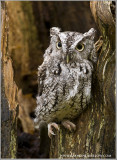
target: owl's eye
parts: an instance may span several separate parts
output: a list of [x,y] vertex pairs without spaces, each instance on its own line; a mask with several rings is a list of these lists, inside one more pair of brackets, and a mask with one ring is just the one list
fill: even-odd
[[57,43],[57,49],[61,49],[62,45],[60,41],[58,42]]
[[84,50],[84,44],[80,43],[76,46],[76,48],[79,52],[80,50],[80,52]]

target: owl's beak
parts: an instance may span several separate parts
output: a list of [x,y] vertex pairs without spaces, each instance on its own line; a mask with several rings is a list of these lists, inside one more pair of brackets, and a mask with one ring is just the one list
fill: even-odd
[[66,60],[67,63],[69,63],[70,59],[69,55],[67,55]]

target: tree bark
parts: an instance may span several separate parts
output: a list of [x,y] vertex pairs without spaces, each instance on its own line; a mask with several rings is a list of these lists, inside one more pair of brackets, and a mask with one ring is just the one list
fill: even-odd
[[114,22],[115,14],[115,2],[104,1],[100,2],[99,1],[95,2],[91,1],[90,3],[91,11],[101,33],[101,37],[100,38],[95,45],[96,45],[96,49],[98,60],[93,74],[92,91],[92,98],[91,102],[86,110],[76,119],[74,121],[77,126],[76,132],[71,133],[66,130],[62,127],[60,128],[60,132],[55,133],[58,135],[52,137],[51,143],[50,154],[50,158],[92,158],[90,157],[97,158],[108,158],[115,158],[115,20]]
[[1,77],[2,81],[1,86],[2,84],[1,91],[1,123],[2,121],[1,128],[1,157],[4,158],[16,158],[17,142],[16,138],[17,136],[17,120],[18,108],[18,104],[16,99],[17,93],[17,87],[14,81],[14,75],[12,65],[12,61],[10,57],[9,56],[9,48],[8,44],[9,32],[9,25],[6,7],[4,2],[2,2],[2,28],[1,43],[2,61],[2,70]]

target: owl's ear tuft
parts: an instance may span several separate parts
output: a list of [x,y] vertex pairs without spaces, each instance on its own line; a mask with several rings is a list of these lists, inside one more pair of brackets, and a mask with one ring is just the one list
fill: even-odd
[[94,28],[91,28],[88,32],[84,33],[85,38],[86,37],[90,37],[90,39],[94,40],[96,31]]
[[57,27],[53,27],[51,28],[50,29],[50,36],[57,35],[60,33],[61,29]]

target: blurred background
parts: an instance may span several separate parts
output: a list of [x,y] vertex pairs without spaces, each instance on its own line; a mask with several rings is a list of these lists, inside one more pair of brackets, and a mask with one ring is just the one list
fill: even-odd
[[[33,123],[34,114],[34,110],[36,106],[36,97],[38,88],[37,77],[37,69],[39,65],[43,62],[43,55],[46,49],[49,45],[50,40],[49,35],[49,31],[51,27],[60,27],[64,31],[75,31],[83,33],[88,31],[91,28],[95,28],[97,31],[95,41],[99,38],[99,32],[91,13],[90,8],[90,3],[87,1],[82,1],[74,2],[70,1],[60,2],[55,1],[49,2],[43,2],[39,1],[39,2],[33,1],[21,2],[19,1],[15,2],[11,2],[7,2],[7,13],[9,16],[8,22],[9,20],[9,53],[12,58],[13,67],[14,71],[14,78],[17,85],[19,89],[18,98],[19,103],[20,107],[19,111],[18,130],[18,158],[40,158],[41,156],[48,159],[49,153],[49,147],[47,147],[46,151],[39,152],[40,144],[38,137],[38,133],[35,131]],[[45,145],[43,141],[41,148]],[[47,139],[46,144],[50,143]]]

